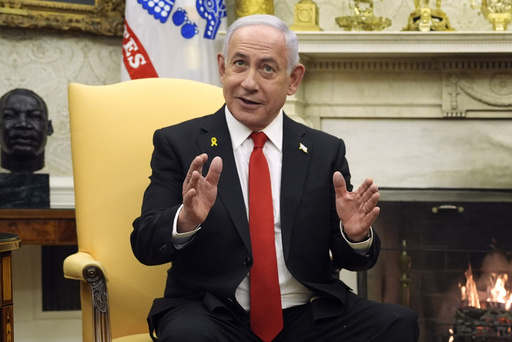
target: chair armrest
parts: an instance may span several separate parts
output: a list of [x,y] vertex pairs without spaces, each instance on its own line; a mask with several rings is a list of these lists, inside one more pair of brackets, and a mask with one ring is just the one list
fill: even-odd
[[110,315],[106,272],[102,264],[94,258],[91,254],[84,252],[78,252],[67,257],[64,261],[63,265],[64,273],[64,277],[69,279],[80,280],[90,285],[92,298],[93,328],[93,340],[97,342],[111,342]]
[[91,266],[102,271],[105,281],[109,280],[107,278],[106,271],[102,264],[94,258],[91,254],[84,252],[78,252],[71,255],[66,258],[63,263],[64,277],[68,279],[80,280],[87,282],[86,275],[84,274],[85,270]]

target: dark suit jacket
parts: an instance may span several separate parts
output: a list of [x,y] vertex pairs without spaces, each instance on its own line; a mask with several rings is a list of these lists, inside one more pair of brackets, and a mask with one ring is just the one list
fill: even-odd
[[[224,112],[222,108],[214,114],[158,130],[154,134],[154,151],[151,163],[152,170],[151,181],[144,196],[141,216],[135,220],[131,240],[134,255],[144,264],[151,265],[172,262],[163,299],[156,299],[152,312],[156,314],[189,299],[207,300],[213,311],[221,306],[241,309],[235,298],[235,290],[251,268],[252,262],[251,246],[247,216]],[[328,307],[338,312],[342,311],[348,287],[332,276],[332,267],[352,270],[366,270],[376,262],[380,244],[378,236],[374,233],[374,241],[369,255],[364,256],[354,252],[341,235],[335,207],[335,199],[332,177],[336,170],[341,171],[351,190],[349,169],[345,156],[345,146],[342,140],[320,131],[309,128],[294,121],[285,115],[283,126],[283,148],[281,196],[281,217],[284,254],[287,267],[294,277],[321,297],[333,298],[320,315],[330,315]],[[223,170],[219,182],[217,199],[207,218],[191,243],[181,249],[176,249],[171,241],[171,227],[178,208],[182,202],[182,185],[191,161],[200,153],[208,153],[210,163],[215,155],[223,158]],[[307,147],[307,153],[299,148],[300,143]],[[202,169],[205,175],[209,164]]]

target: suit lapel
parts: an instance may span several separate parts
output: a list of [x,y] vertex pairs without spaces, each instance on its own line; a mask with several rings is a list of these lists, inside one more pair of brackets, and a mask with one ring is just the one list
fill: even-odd
[[205,133],[199,136],[197,140],[201,150],[206,152],[209,157],[205,170],[209,169],[211,160],[216,156],[221,156],[223,163],[223,169],[218,186],[218,197],[224,205],[236,227],[244,243],[249,251],[251,251],[251,247],[249,229],[245,205],[233,153],[232,144],[230,136],[225,119],[224,107],[206,121],[203,127]]
[[309,163],[310,163],[310,151],[313,147],[313,142],[306,138],[304,127],[295,122],[285,115],[283,125],[283,153],[282,164],[281,197],[280,201],[281,211],[281,225],[283,241],[283,245],[285,257],[287,257],[289,250],[292,229],[304,187]]

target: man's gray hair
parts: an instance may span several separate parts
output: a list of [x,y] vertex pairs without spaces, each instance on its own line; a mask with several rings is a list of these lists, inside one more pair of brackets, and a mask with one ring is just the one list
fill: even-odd
[[241,17],[231,24],[227,31],[223,44],[223,52],[225,63],[227,63],[229,42],[234,32],[242,27],[258,25],[269,26],[275,28],[284,34],[288,52],[287,61],[287,71],[289,75],[295,66],[299,63],[300,59],[298,51],[298,39],[295,33],[280,19],[272,15],[251,15],[249,16]]

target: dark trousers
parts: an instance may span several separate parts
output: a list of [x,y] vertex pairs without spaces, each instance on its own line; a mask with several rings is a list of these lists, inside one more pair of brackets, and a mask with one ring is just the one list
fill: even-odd
[[[384,304],[362,299],[354,294],[349,294],[347,304],[352,308],[343,314],[315,320],[314,308],[311,303],[284,310],[284,328],[272,342],[414,342],[418,340],[419,332],[416,313],[405,307],[393,304]],[[248,314],[216,313],[211,313],[201,301],[186,303],[175,308],[165,314],[158,323],[157,334],[160,342],[201,342],[205,341],[232,342],[262,342],[259,338],[252,333],[248,324],[249,318]]]

